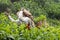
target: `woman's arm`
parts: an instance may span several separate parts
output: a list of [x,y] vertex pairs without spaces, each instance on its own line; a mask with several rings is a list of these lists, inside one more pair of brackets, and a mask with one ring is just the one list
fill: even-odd
[[14,20],[9,14],[8,17],[12,22],[18,22],[19,20],[20,19]]

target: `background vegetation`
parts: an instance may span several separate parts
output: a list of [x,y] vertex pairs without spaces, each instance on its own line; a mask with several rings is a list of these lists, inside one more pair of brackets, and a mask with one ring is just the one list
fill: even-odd
[[[0,0],[0,40],[60,40],[60,0]],[[37,21],[41,19],[43,19],[43,17],[46,17],[46,19],[49,25],[48,28],[43,27],[43,26],[39,29],[35,27],[36,28],[31,28],[31,30],[29,30],[25,29],[25,24],[23,24],[19,26],[15,23],[11,22],[4,13],[5,12],[7,7],[11,9],[11,11],[10,11],[12,15],[13,18],[16,19],[15,17],[15,13],[19,10],[22,8],[20,7],[23,7],[30,11],[34,17],[34,20]],[[43,16],[40,15],[45,15]],[[38,17],[39,17],[39,18],[38,19]]]

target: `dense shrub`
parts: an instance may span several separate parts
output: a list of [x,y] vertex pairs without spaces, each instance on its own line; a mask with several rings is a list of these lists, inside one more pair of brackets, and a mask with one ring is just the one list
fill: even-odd
[[46,19],[47,21],[47,19],[46,15],[41,15],[38,17],[34,18],[34,21],[37,22],[42,21]]
[[[32,28],[31,26],[31,30],[25,29],[25,24],[23,24],[19,26],[15,23],[11,22],[4,13],[1,13],[0,16],[0,40],[60,40],[60,30],[59,32],[60,28],[60,27],[55,27],[49,26],[48,28],[44,28],[43,26],[39,29],[35,27],[36,28]],[[43,17],[43,18],[45,17],[41,16],[39,17]]]
[[[31,30],[29,30],[25,28],[26,27],[25,24],[23,24],[19,26],[17,25],[17,23],[14,23],[10,21],[7,16],[4,13],[0,13],[0,40],[60,40],[60,21],[56,20],[56,19],[60,19],[60,1],[59,0],[0,0],[0,12],[2,12],[5,11],[7,7],[11,9],[10,13],[11,12],[11,14],[14,19],[17,19],[17,17],[13,13],[15,13],[22,8],[21,7],[23,7],[30,11],[34,17],[34,20],[36,22],[40,21],[40,20],[43,20],[48,18],[48,23],[49,23],[49,26],[46,28],[42,26],[42,27],[39,29],[35,27],[35,28],[33,28],[31,27]],[[52,19],[49,19],[52,18]],[[54,19],[54,20],[53,20]]]
[[46,11],[48,15],[48,17],[55,19],[56,17],[56,19],[60,19],[60,12],[58,11],[60,11],[59,7],[60,9],[59,3],[52,3],[50,4],[46,4],[47,7],[45,7]]
[[[54,18],[55,19],[56,18],[56,19],[60,19],[60,12],[59,11],[60,11],[60,1],[59,0],[57,1],[56,0],[0,0],[0,12],[5,10],[8,6],[14,14],[15,13],[22,8],[21,7],[23,7],[30,11],[34,16],[38,16],[42,14],[46,15],[47,17],[49,17],[49,18]],[[58,1],[59,1],[59,2]]]
[[9,0],[0,0],[0,12],[4,12],[5,11],[7,7],[9,7],[11,3],[10,2]]

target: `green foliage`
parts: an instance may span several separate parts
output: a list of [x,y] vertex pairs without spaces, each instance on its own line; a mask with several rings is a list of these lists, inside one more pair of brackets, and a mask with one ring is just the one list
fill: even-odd
[[60,19],[60,1],[59,0],[55,1],[57,0],[0,0],[0,12],[4,11],[8,6],[14,14],[15,13],[19,10],[22,8],[20,7],[23,7],[27,9],[28,11],[29,9],[31,13],[35,16],[41,16],[39,15],[43,14],[50,18],[55,18],[53,19],[57,18],[55,19]]
[[[34,20],[36,23],[37,21],[43,20],[48,18],[48,22],[50,26],[47,27],[46,29],[45,27],[42,26],[42,27],[39,29],[35,27],[35,28],[33,28],[31,27],[31,30],[29,30],[25,28],[26,27],[25,24],[22,24],[19,26],[15,23],[11,22],[4,13],[0,13],[0,40],[60,40],[60,20],[56,20],[56,19],[60,19],[60,0],[0,0],[0,12],[2,12],[5,11],[7,7],[9,8],[12,10],[10,11],[12,15],[11,15],[14,19],[17,19],[17,17],[13,13],[15,13],[22,8],[21,7],[23,7],[25,8],[28,10],[32,13],[32,15],[35,17]],[[50,19],[50,18],[53,18],[53,19]],[[54,20],[53,20],[54,19]]]
[[46,4],[47,7],[45,7],[47,14],[48,12],[48,17],[53,18],[60,19],[60,11],[59,13],[60,9],[59,10],[60,6],[59,3],[52,3],[50,4]]
[[59,27],[60,23],[60,21],[56,19],[52,20],[54,19],[48,19],[49,24],[52,26]]
[[45,17],[47,16],[45,15],[41,15],[38,17],[34,18],[35,23],[36,22],[42,21],[48,18]]
[[[50,26],[46,28],[44,27],[39,28],[41,29],[35,28],[37,27],[33,28],[31,26],[31,30],[25,29],[26,25],[25,27],[25,24],[23,24],[19,26],[15,23],[11,22],[4,13],[1,13],[0,16],[1,16],[0,19],[0,40],[60,40],[60,27],[54,27]],[[47,18],[43,15],[41,15],[40,18],[45,19],[43,18]]]
[[9,7],[11,3],[10,4],[10,0],[0,0],[0,12],[5,11],[7,7]]

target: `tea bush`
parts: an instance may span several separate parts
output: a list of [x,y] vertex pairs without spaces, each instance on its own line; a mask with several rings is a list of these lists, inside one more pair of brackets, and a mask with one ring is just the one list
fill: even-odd
[[[0,40],[60,40],[60,26],[58,27],[49,26],[46,28],[42,26],[40,29],[36,28],[37,27],[33,28],[31,26],[31,30],[26,29],[25,26],[26,28],[25,24],[23,24],[19,26],[15,23],[10,21],[7,16],[3,13],[1,13],[0,16]],[[41,16],[40,15],[40,17],[41,17]]]
[[39,17],[35,17],[34,20],[35,22],[42,21],[46,19],[47,19],[46,15],[40,15]]
[[[15,13],[22,8],[21,7],[23,7],[30,11],[34,17],[34,20],[35,22],[38,22],[39,20],[44,20],[44,19],[47,19],[48,23],[49,23],[49,26],[46,28],[42,26],[41,28],[39,29],[35,27],[35,28],[33,28],[31,27],[31,30],[29,30],[25,28],[26,27],[24,23],[19,26],[17,23],[12,22],[8,18],[4,13],[0,13],[0,40],[60,40],[60,20],[57,20],[57,19],[60,19],[60,1],[59,0],[0,0],[0,12],[4,12],[6,9],[7,7],[11,9],[10,13],[11,12],[12,16],[14,19],[17,19],[17,17],[13,13]],[[50,18],[52,18],[51,20]],[[47,17],[47,18],[46,18]],[[53,20],[54,19],[54,20]]]
[[13,13],[16,13],[19,9],[20,11],[21,7],[23,7],[27,9],[28,11],[29,9],[31,13],[35,16],[41,16],[39,15],[43,14],[50,18],[54,19],[57,18],[55,19],[60,19],[60,1],[59,0],[55,1],[57,0],[0,0],[0,12],[6,11],[5,10],[7,7],[10,8]]
[[0,12],[4,12],[6,9],[6,8],[10,6],[11,4],[10,0],[0,0]]

